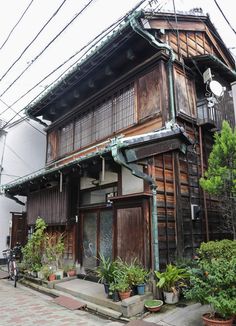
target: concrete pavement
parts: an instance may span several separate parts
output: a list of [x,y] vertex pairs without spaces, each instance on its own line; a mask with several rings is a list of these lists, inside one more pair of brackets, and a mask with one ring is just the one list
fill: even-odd
[[53,298],[47,296],[18,284],[16,289],[10,280],[0,280],[0,326],[68,326],[118,326],[122,325],[122,322],[107,320],[82,310],[74,310],[72,311],[53,303]]

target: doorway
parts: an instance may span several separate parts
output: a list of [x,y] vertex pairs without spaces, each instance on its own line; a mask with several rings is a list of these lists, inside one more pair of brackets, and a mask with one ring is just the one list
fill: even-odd
[[92,270],[96,268],[98,264],[98,260],[99,254],[104,255],[107,259],[108,257],[112,258],[113,244],[113,213],[112,209],[97,209],[95,210],[84,211],[82,215],[82,264],[85,269]]

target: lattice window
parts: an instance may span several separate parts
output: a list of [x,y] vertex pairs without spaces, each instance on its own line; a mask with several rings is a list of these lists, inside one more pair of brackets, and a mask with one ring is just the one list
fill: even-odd
[[72,122],[61,128],[60,132],[59,143],[59,155],[63,155],[64,154],[72,151],[73,149],[73,124]]
[[60,134],[60,139],[59,154],[62,155],[90,144],[105,138],[120,130],[128,127],[135,123],[134,91],[134,85],[131,84],[115,93],[90,109],[89,113],[85,113],[77,118],[74,123],[71,123],[61,129]]
[[135,122],[134,105],[134,86],[132,85],[120,90],[120,92],[114,96],[113,101],[114,126],[113,127],[114,131],[118,131],[119,130],[127,127],[131,125]]

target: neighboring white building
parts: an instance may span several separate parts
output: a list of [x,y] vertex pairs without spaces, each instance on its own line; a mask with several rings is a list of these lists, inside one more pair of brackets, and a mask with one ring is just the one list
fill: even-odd
[[[3,130],[1,128],[1,120],[0,123],[0,186],[10,182],[17,178],[28,174],[41,168],[45,165],[45,161],[46,137],[43,130],[43,127],[34,121],[30,120],[21,119],[9,125]],[[2,250],[6,248],[7,244],[7,236],[9,236],[11,231],[11,222],[12,216],[11,212],[23,212],[27,209],[13,200],[6,197],[2,194],[0,194],[0,260],[2,257]],[[21,201],[25,202],[25,199],[21,197]]]

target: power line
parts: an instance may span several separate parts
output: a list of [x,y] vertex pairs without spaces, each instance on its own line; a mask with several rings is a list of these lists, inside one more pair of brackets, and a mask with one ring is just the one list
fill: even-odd
[[20,22],[23,18],[26,13],[32,4],[34,0],[32,0],[27,7],[17,22],[13,27],[8,35],[6,39],[3,43],[0,48],[0,50],[2,49],[9,39],[11,35],[15,29],[19,24]]
[[[50,88],[50,87],[70,69],[84,56],[90,51],[92,47],[99,43],[100,40],[104,38],[107,34],[111,33],[117,26],[117,25],[134,11],[138,8],[145,2],[148,0],[141,0],[137,5],[122,17],[105,29],[98,35],[93,39],[90,41],[83,47],[64,62],[52,71],[36,84],[13,103],[4,111],[0,114],[2,114],[9,109],[12,105],[16,104],[16,103],[30,92],[42,82],[68,62],[83,50],[90,44],[90,46],[87,50],[76,62],[71,65],[58,77],[52,82],[48,85],[46,89]],[[34,101],[43,93],[46,91],[44,90],[41,92],[33,99],[26,105],[26,107],[28,106]],[[15,118],[17,114],[10,119],[10,120],[5,123],[4,127],[5,127]],[[25,110],[25,107],[18,112],[19,113]],[[146,9],[147,5],[143,8]],[[96,44],[94,41],[97,40]]]
[[[18,115],[20,118],[24,118],[18,113],[20,112],[16,112],[13,108],[9,106],[0,98],[0,100],[4,105],[8,107],[8,109],[11,109],[15,114],[15,116],[14,117]],[[40,130],[36,127],[31,124],[27,119],[25,119],[26,123],[27,123],[33,128],[45,136],[46,134]],[[6,124],[0,129],[3,130],[6,126],[7,124]]]
[[216,0],[214,0],[214,2],[218,8],[225,20],[233,32],[236,34],[236,33],[235,29],[234,29],[225,15],[223,11],[219,5]]
[[75,15],[60,32],[46,45],[43,49],[30,63],[18,76],[0,95],[1,98],[20,78],[30,67],[46,50],[63,32],[67,29],[80,14],[82,14],[82,12],[95,0],[90,0],[82,9],[82,10]]
[[[59,77],[48,85],[46,89],[50,87],[61,77],[77,63],[81,60],[82,57],[90,51],[92,47],[96,45],[101,39],[112,31],[116,26],[114,25],[118,25],[123,18],[124,17],[122,17],[101,32],[101,33],[91,40],[84,46],[78,51],[71,56],[65,61],[53,70],[26,92],[22,95],[10,105],[6,104],[3,100],[0,99],[5,106],[7,106],[7,107],[0,115],[4,114],[7,110],[12,109],[13,104],[14,105],[20,100],[27,95],[35,88],[38,86],[50,76],[62,67],[77,55],[90,45],[90,46],[85,53],[81,56],[72,64],[65,70],[61,73]],[[27,105],[27,106],[31,104],[35,99],[43,93],[45,92],[45,88],[43,91],[36,95],[36,97],[30,101]],[[24,110],[26,108],[23,108],[11,119],[4,125],[4,127],[18,114]],[[97,43],[94,43],[99,37],[101,38],[97,41]],[[110,28],[115,27],[112,29]]]
[[61,4],[49,19],[43,26],[33,39],[26,47],[12,64],[5,72],[2,76],[1,75],[0,82],[4,79],[4,78],[14,66],[22,57],[24,54],[34,42],[43,31],[50,22],[57,14],[60,10],[67,0],[64,0]]

